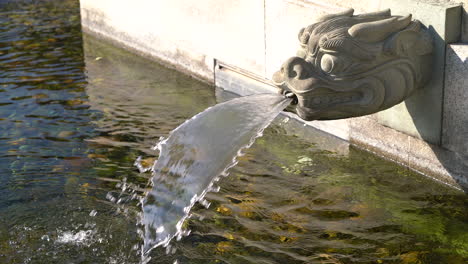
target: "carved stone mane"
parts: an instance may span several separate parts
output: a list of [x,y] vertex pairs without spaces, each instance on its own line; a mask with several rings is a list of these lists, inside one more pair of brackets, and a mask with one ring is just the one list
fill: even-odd
[[284,63],[280,71],[274,74],[273,79],[283,92],[290,91],[296,95],[298,103],[296,107],[297,115],[306,120],[329,119],[338,119],[366,115],[386,109],[400,103],[428,81],[431,67],[432,39],[426,28],[417,20],[412,20],[411,15],[405,16],[392,16],[389,9],[377,12],[358,15],[353,15],[353,9],[339,13],[328,15],[321,18],[314,24],[302,29],[299,33],[300,48],[296,56],[289,59]]

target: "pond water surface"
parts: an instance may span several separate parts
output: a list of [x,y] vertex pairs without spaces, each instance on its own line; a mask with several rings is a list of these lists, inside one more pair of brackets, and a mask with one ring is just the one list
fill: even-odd
[[[121,191],[122,182],[129,183],[143,195],[151,174],[138,172],[133,164],[139,155],[149,165],[158,154],[150,149],[163,136],[192,116],[215,104],[216,98],[213,88],[174,71],[162,67],[81,33],[78,1],[5,1],[0,4],[0,263],[138,263],[140,259],[136,245],[142,244],[136,230],[139,208],[135,200],[120,204],[109,197],[126,197]],[[192,218],[184,223],[192,234],[172,243],[170,255],[164,247],[153,250],[151,263],[286,263],[468,263],[468,199],[466,195],[360,150],[351,148],[343,154],[319,148],[314,142],[307,142],[286,133],[280,121],[266,131],[240,160],[229,176],[220,181],[220,191],[206,195],[211,207],[195,206]]]

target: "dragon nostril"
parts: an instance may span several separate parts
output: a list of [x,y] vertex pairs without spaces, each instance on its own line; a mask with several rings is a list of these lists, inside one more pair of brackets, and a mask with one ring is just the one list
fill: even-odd
[[303,69],[301,65],[297,64],[293,66],[291,70],[290,75],[289,77],[292,78],[300,79],[302,75]]
[[288,77],[290,78],[294,78],[298,75],[297,74],[294,70],[292,71],[291,71]]

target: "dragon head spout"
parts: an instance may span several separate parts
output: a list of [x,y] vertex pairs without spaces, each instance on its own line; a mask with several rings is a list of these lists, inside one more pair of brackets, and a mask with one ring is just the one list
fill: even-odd
[[316,23],[302,29],[299,33],[300,48],[297,52],[297,56],[289,58],[283,65],[280,70],[273,75],[273,80],[283,93],[289,91],[296,95],[298,103],[296,107],[297,115],[306,120],[324,120],[348,118],[370,114],[386,109],[400,103],[428,81],[431,67],[432,39],[426,28],[418,20],[412,20],[410,15],[404,17],[391,15],[389,10],[358,15],[353,15],[353,9],[337,14],[324,16]]

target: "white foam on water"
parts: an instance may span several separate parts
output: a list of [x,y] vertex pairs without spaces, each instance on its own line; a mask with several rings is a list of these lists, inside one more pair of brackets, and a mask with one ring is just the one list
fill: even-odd
[[77,232],[67,231],[60,231],[57,238],[55,242],[60,243],[66,244],[83,245],[88,245],[92,242],[91,241],[96,233],[96,231],[94,230],[81,230]]

